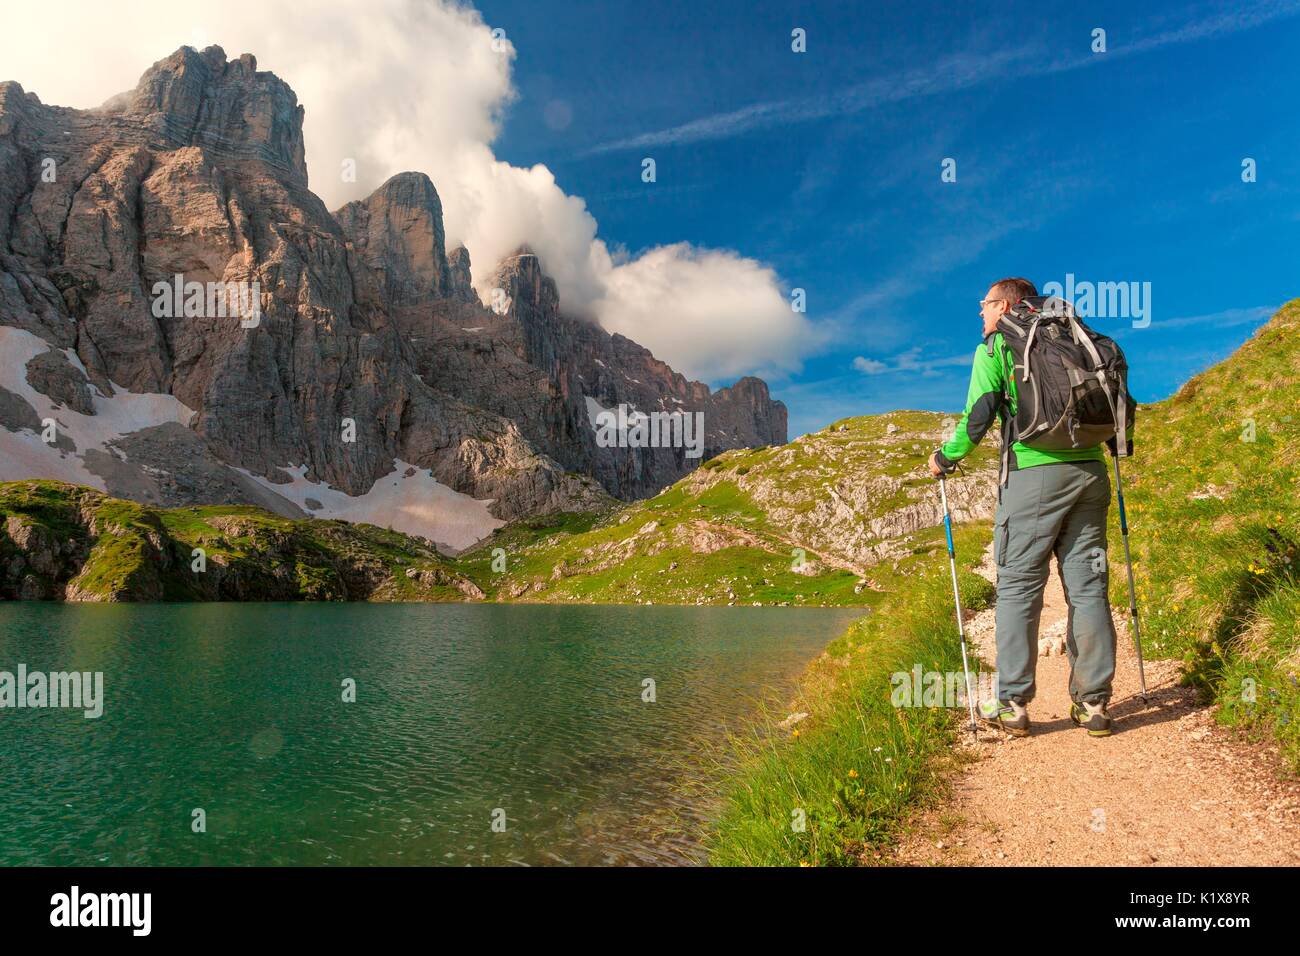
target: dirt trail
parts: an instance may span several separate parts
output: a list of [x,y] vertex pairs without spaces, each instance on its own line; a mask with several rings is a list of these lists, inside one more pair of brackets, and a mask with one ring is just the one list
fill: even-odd
[[[1031,736],[1017,739],[982,725],[974,741],[967,731],[958,747],[953,793],[945,804],[922,815],[891,857],[896,863],[916,865],[1300,865],[1300,784],[1278,780],[1275,748],[1246,742],[1213,722],[1213,708],[1198,703],[1194,690],[1179,686],[1177,661],[1146,661],[1147,703],[1139,698],[1138,666],[1123,612],[1114,615],[1119,641],[1114,695],[1109,709],[1116,731],[1110,738],[1092,738],[1069,720],[1068,658],[1058,651],[1038,657],[1036,698],[1029,706]],[[1066,603],[1053,565],[1039,634],[1063,648]],[[995,658],[992,609],[969,618],[968,636],[990,668]],[[992,580],[991,555],[986,557],[983,573]]]

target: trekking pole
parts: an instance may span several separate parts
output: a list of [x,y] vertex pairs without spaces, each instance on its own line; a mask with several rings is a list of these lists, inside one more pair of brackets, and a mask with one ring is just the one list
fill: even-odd
[[973,735],[978,733],[975,714],[974,697],[967,657],[967,650],[959,591],[950,513],[946,493],[946,486],[944,477],[940,475],[939,479],[944,516],[944,524],[951,570],[957,621],[970,717],[970,729]]
[[1140,696],[1145,704],[1147,698],[1136,595],[1134,575],[1129,543],[1126,515],[1118,458],[1117,454],[1113,459],[1122,536],[1127,567],[1127,574],[1130,597],[1130,610],[1139,670],[1141,692]]

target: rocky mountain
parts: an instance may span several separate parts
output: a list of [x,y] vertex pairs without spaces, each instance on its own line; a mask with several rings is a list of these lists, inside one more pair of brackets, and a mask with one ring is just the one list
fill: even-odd
[[[566,313],[538,257],[525,248],[499,265],[490,290],[471,288],[468,249],[446,247],[441,204],[433,183],[420,172],[396,175],[369,197],[330,213],[308,187],[301,108],[291,88],[247,54],[231,61],[218,46],[198,52],[187,46],[149,68],[136,88],[90,111],[48,106],[14,82],[0,83],[0,480],[52,477],[148,504],[249,503],[289,517],[338,517],[384,524],[463,549],[506,521],[547,511],[589,509],[652,494],[724,449],[784,442],[786,409],[753,377],[716,392],[687,380],[633,342]],[[702,454],[689,458],[684,447],[609,447],[598,440],[599,412],[622,405],[643,413],[703,413]]]
[[[846,419],[784,445],[722,453],[656,496],[594,519],[535,520],[501,529],[459,558],[459,566],[496,600],[657,604],[874,605],[891,592],[905,589],[918,564],[946,560],[939,491],[925,464],[929,454],[951,431],[957,419],[926,412],[904,411]],[[996,442],[985,443],[963,462],[964,473],[948,479],[948,496],[954,519],[978,533],[997,508]]]
[[[420,173],[397,174],[366,200],[348,204],[335,214],[355,247],[383,280],[393,315],[413,353],[415,369],[424,381],[434,382],[476,406],[515,421],[529,442],[569,470],[595,476],[608,491],[625,500],[656,492],[707,459],[727,449],[784,443],[787,429],[785,406],[770,399],[765,382],[750,376],[714,393],[703,383],[690,381],[629,339],[563,313],[555,283],[543,271],[539,258],[525,246],[499,265],[486,292],[495,305],[486,310],[469,284],[470,254],[462,245],[446,254],[440,201],[431,181]],[[593,417],[621,405],[645,413],[703,413],[704,432],[698,454],[691,460],[685,448],[601,448]]]
[[[918,570],[945,560],[938,494],[924,461],[956,420],[924,411],[847,419],[782,446],[726,451],[651,498],[606,511],[552,512],[511,522],[448,562],[431,552],[432,542],[364,525],[289,520],[252,507],[150,508],[66,484],[34,481],[0,483],[0,597],[66,600],[475,600],[649,604],[876,605],[887,595],[906,590]],[[965,463],[965,474],[949,478],[948,489],[961,547],[972,552],[996,506],[996,447],[978,449]],[[204,548],[208,565],[200,572],[192,568],[193,548]]]

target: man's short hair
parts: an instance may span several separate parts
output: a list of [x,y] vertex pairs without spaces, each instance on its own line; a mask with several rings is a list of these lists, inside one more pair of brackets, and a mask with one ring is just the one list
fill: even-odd
[[1026,298],[1038,295],[1037,289],[1032,282],[1023,278],[1016,277],[1000,279],[991,286],[993,294],[989,297],[995,299],[1000,298],[1008,300],[1010,306],[1014,306]]

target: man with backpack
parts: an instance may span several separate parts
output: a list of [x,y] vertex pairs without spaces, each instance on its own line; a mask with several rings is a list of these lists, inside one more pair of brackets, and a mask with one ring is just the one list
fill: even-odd
[[1051,558],[1055,554],[1069,610],[1066,640],[1070,667],[1071,720],[1095,736],[1110,736],[1113,726],[1107,710],[1115,669],[1116,638],[1109,606],[1106,528],[1111,493],[1102,444],[1119,456],[1128,455],[1135,405],[1127,392],[1127,367],[1118,345],[1081,324],[1069,304],[1056,297],[1039,297],[1033,284],[1021,277],[995,281],[980,304],[985,341],[976,351],[965,410],[952,437],[930,456],[929,467],[936,478],[946,474],[981,441],[996,417],[1002,421],[1002,460],[994,545],[997,568],[996,640],[998,698],[979,703],[982,719],[1016,736],[1028,736],[1030,725],[1026,705],[1034,698],[1038,627]]

